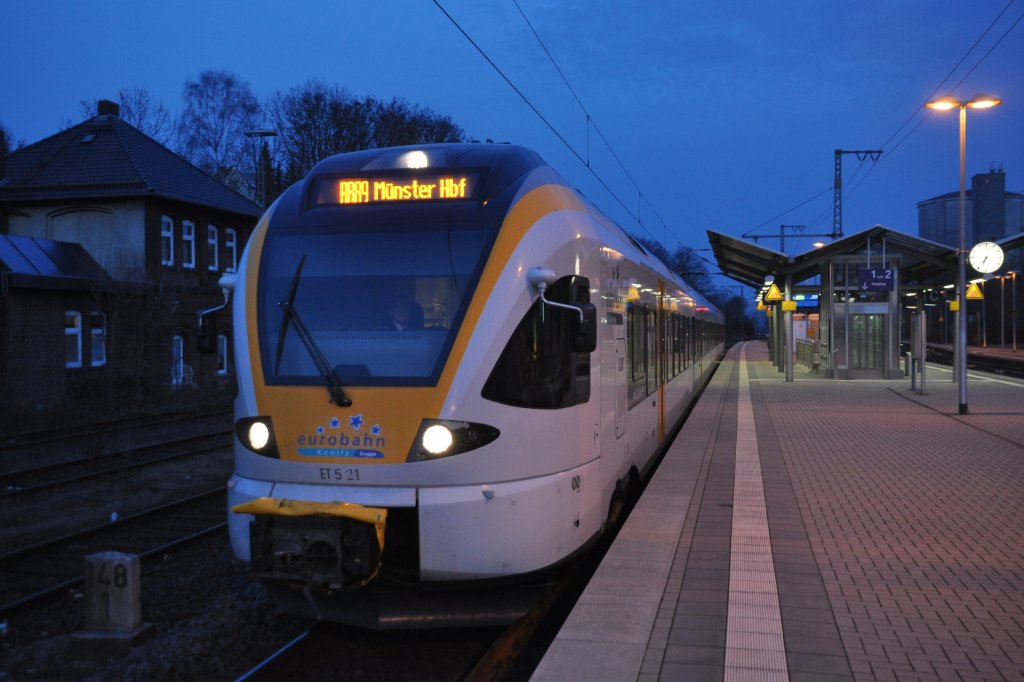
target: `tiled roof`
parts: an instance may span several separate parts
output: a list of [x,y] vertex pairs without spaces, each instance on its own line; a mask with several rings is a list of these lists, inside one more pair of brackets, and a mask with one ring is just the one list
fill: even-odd
[[5,160],[7,177],[0,179],[0,201],[20,201],[77,198],[94,199],[158,196],[253,217],[257,215],[257,205],[191,164],[116,116],[101,114],[11,154]]

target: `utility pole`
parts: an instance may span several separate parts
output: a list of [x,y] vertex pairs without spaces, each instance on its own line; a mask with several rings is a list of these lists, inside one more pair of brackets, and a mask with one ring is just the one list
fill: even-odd
[[883,152],[882,150],[847,150],[835,149],[834,198],[833,231],[830,236],[834,240],[843,237],[842,214],[842,181],[841,160],[843,154],[855,154],[861,163],[869,157],[874,163],[878,160]]

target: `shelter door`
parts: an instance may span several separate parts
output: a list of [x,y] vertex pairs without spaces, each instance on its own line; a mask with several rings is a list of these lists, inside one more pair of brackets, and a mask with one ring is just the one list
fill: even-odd
[[852,314],[851,319],[851,370],[884,370],[884,314]]

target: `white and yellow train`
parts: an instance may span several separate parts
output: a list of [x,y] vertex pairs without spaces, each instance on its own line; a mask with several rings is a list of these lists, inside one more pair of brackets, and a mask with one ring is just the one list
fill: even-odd
[[393,591],[535,574],[570,558],[601,534],[616,492],[646,470],[723,353],[722,319],[718,311],[570,187],[533,152],[518,146],[453,144],[363,151],[329,157],[280,197],[263,216],[243,254],[238,274],[223,281],[232,289],[237,378],[235,470],[229,484],[229,524],[232,549],[288,608],[343,622],[380,626],[406,601]]

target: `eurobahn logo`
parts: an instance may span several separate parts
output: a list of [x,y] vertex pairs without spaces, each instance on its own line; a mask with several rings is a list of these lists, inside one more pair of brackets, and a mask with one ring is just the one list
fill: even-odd
[[383,458],[383,451],[386,447],[386,438],[382,433],[382,426],[376,422],[363,431],[367,424],[362,413],[348,416],[347,426],[343,429],[340,417],[332,417],[327,426],[317,425],[313,433],[297,435],[296,447],[299,455],[313,457]]

